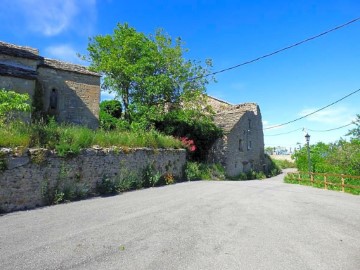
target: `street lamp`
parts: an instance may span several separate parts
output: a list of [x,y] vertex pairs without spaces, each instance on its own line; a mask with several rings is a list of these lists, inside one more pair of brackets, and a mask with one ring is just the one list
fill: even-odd
[[311,172],[311,168],[310,153],[309,143],[310,141],[310,135],[307,133],[305,136],[306,141],[307,145],[307,153],[308,165],[308,169],[309,173]]

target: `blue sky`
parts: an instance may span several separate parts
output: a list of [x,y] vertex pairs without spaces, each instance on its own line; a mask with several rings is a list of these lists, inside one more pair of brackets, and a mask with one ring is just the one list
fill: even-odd
[[[214,65],[214,71],[229,67],[284,47],[344,23],[360,16],[360,1],[354,0],[286,1],[282,0],[262,1],[191,1],[185,0],[173,1],[57,0],[2,0],[0,9],[0,40],[7,42],[38,48],[42,56],[78,63],[82,63],[76,56],[77,52],[85,54],[89,36],[111,33],[118,22],[122,23],[127,22],[139,31],[149,34],[154,32],[156,28],[162,28],[174,38],[180,36],[190,51],[185,56],[190,59],[201,60],[212,58]],[[217,75],[217,83],[213,83],[208,86],[208,94],[232,103],[256,102],[260,105],[264,128],[289,121],[330,103],[360,88],[359,62],[360,56],[360,21],[342,29],[272,57]],[[334,142],[346,133],[349,127],[330,132],[316,132],[311,130],[326,130],[350,123],[360,111],[360,92],[331,107],[303,120],[276,129],[264,130],[266,146],[281,146],[294,147],[297,142],[304,143],[304,133],[301,128],[309,129],[312,143],[319,141]],[[279,136],[268,136],[294,130],[298,131]],[[102,98],[109,97],[103,93]]]

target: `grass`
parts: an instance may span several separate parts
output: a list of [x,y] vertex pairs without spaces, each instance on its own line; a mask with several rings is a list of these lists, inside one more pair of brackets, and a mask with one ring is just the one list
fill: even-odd
[[281,169],[292,168],[296,168],[296,166],[295,162],[284,159],[285,160],[276,159],[272,159],[277,166]]
[[[300,173],[301,179],[299,182],[298,178],[298,174],[293,175],[289,174],[283,179],[285,183],[305,185],[323,189],[325,188],[324,177],[323,175],[314,175],[313,182],[310,181],[310,176],[306,173]],[[344,180],[345,185],[359,186],[358,188],[350,187],[345,187],[343,191],[356,195],[360,195],[360,179],[348,178],[345,177]],[[327,189],[329,190],[342,191],[341,182],[341,176],[328,176],[326,181],[327,183]]]
[[40,147],[56,150],[61,157],[70,154],[77,154],[82,149],[97,145],[101,147],[108,147],[112,146],[133,148],[134,147],[163,148],[171,148],[178,149],[183,147],[180,141],[170,136],[163,135],[156,131],[152,130],[147,132],[113,131],[105,131],[100,129],[95,131],[85,127],[70,125],[57,125],[53,120],[46,124],[42,123],[32,124],[27,124],[19,122],[0,126],[0,147],[19,147],[23,148]]

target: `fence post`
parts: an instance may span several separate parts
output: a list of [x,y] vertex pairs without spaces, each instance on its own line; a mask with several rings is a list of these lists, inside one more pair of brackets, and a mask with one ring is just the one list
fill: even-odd
[[299,172],[298,177],[298,181],[300,184],[301,178],[301,174]]
[[327,189],[327,178],[325,174],[324,177],[324,188]]
[[344,183],[345,185],[344,181],[345,183],[344,178],[342,173],[341,177],[342,175],[341,179],[342,185],[342,192],[344,192]]
[[313,187],[314,184],[313,173],[310,174],[310,180]]

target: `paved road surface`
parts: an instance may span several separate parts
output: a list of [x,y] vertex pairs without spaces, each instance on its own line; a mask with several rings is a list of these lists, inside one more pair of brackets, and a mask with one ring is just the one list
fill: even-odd
[[295,185],[282,184],[282,175],[268,180],[239,182],[213,182],[203,181],[179,184],[126,193],[118,196],[92,199],[68,204],[9,214],[0,217],[0,269],[85,269],[207,269],[317,269],[360,269],[360,197],[352,195]]

